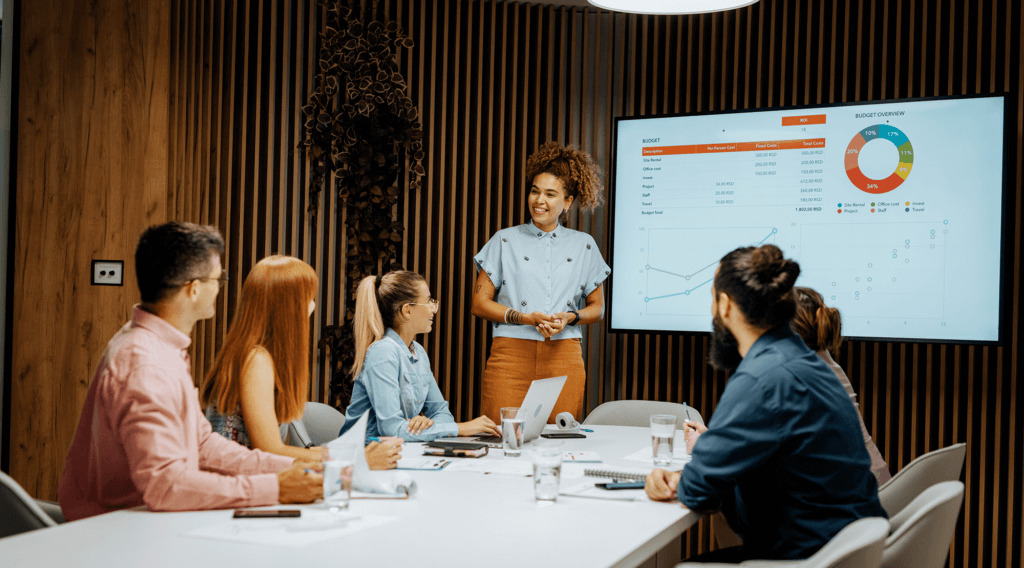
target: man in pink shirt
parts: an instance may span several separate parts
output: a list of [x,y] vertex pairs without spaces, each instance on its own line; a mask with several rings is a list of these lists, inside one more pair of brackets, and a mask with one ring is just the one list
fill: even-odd
[[108,343],[91,382],[76,433],[68,454],[59,487],[59,500],[66,519],[74,520],[144,504],[152,511],[179,511],[311,502],[322,496],[322,477],[306,470],[323,471],[320,465],[248,449],[214,433],[199,406],[198,393],[192,379],[187,351],[195,322],[212,317],[219,289],[226,280],[220,258],[225,244],[215,228],[174,222],[148,228],[139,239],[135,257],[142,304],[134,307],[132,318]]

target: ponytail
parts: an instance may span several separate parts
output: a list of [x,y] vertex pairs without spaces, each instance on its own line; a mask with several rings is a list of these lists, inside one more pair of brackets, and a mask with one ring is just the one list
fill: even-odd
[[351,376],[353,380],[358,376],[362,369],[368,347],[373,343],[384,337],[385,329],[378,305],[376,288],[380,277],[368,276],[363,278],[357,288],[353,328],[355,343],[355,359],[351,371]]
[[807,346],[814,351],[826,350],[834,357],[837,357],[842,341],[841,316],[838,309],[826,306],[823,299],[819,293],[812,289],[804,287],[795,287],[797,311],[790,324],[794,332],[801,336]]
[[424,281],[423,277],[417,273],[406,271],[395,271],[382,275],[364,277],[357,288],[353,326],[353,333],[355,341],[355,359],[349,375],[354,381],[361,372],[369,346],[383,338],[387,328],[395,327],[395,320],[403,305],[416,302],[419,294],[419,283]]
[[840,346],[842,342],[841,325],[841,318],[838,309],[832,307],[828,307],[823,305],[816,310],[817,328],[818,344],[820,348],[829,351],[833,357],[837,357]]

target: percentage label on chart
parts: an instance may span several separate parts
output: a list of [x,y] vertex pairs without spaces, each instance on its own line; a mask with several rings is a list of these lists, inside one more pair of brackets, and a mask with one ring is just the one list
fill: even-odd
[[848,149],[847,152],[847,154],[858,154],[859,152],[859,150],[855,149]]

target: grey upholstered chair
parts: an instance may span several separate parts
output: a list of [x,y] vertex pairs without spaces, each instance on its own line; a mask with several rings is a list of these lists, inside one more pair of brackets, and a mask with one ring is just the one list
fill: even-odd
[[336,409],[326,404],[315,402],[306,402],[303,415],[300,419],[289,424],[289,444],[296,447],[322,446],[338,437],[341,429],[345,422],[345,415]]
[[[746,568],[877,568],[881,565],[884,543],[889,530],[889,523],[886,519],[878,517],[860,519],[849,524],[816,553],[807,559],[790,561],[768,560],[754,560],[742,562],[739,566]],[[722,568],[738,565],[733,564],[703,563],[682,563],[679,568]]]
[[639,400],[627,400],[623,401],[612,401],[602,404],[593,410],[584,421],[584,425],[604,425],[650,427],[650,414],[668,414],[677,416],[677,428],[681,427],[682,421],[686,419],[704,425],[703,419],[697,410],[679,403]]
[[34,530],[53,526],[57,524],[24,490],[17,482],[4,473],[0,471],[0,537],[6,537]]
[[957,524],[964,495],[964,484],[959,481],[946,481],[929,487],[898,513],[890,519],[892,532],[885,541],[882,560],[882,567],[901,568],[938,568],[946,566],[950,543]]
[[886,483],[879,488],[879,500],[891,519],[893,518],[904,508],[926,489],[938,483],[959,480],[966,454],[966,444],[961,443],[927,453],[915,459],[899,471]]

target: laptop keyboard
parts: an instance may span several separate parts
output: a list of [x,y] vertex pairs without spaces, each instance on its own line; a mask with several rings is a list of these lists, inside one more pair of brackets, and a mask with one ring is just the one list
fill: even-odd
[[499,444],[503,442],[502,437],[496,436],[479,436],[475,438],[475,441],[482,443],[489,444]]

